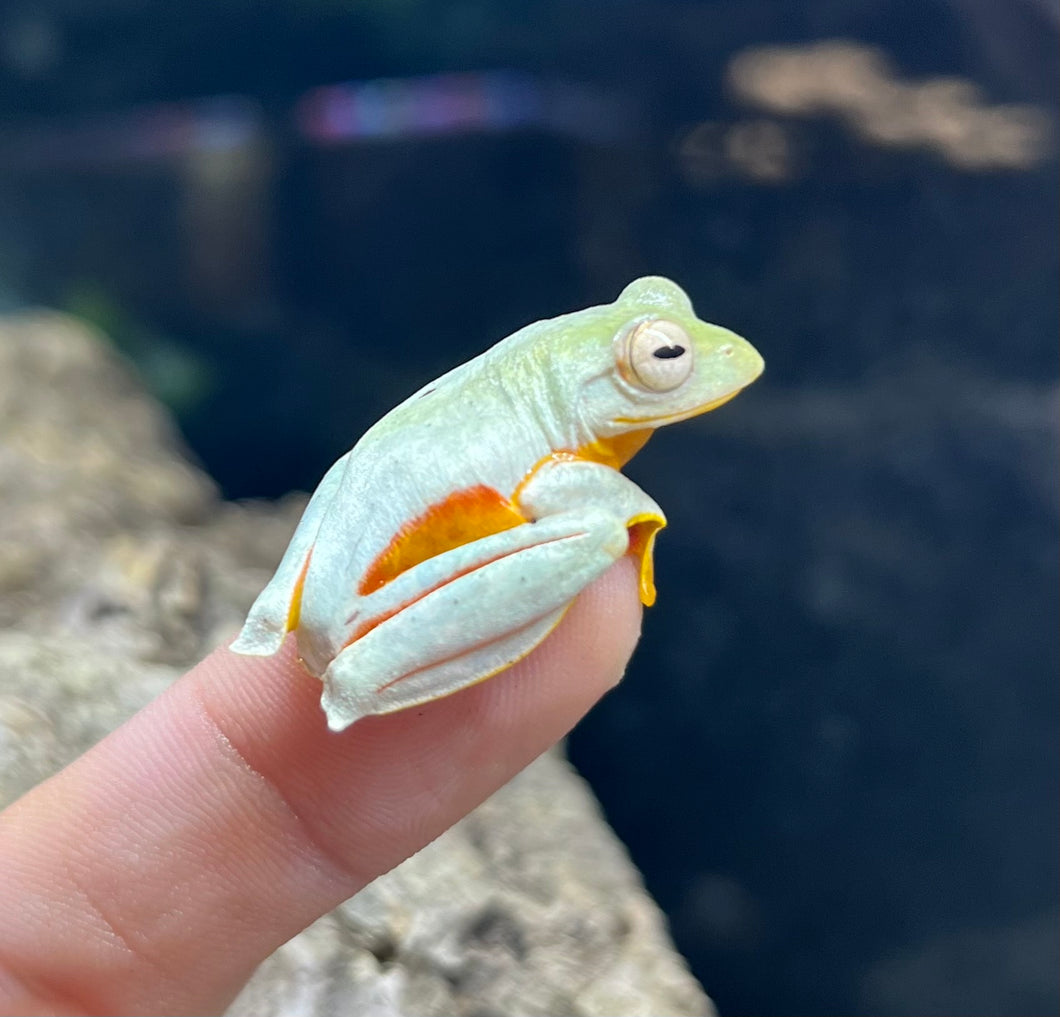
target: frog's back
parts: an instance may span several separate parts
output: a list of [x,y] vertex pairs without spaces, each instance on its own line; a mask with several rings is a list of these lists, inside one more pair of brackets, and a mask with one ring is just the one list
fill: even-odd
[[550,451],[551,439],[534,409],[534,393],[538,385],[527,375],[516,385],[497,371],[486,354],[465,364],[423,388],[387,414],[364,435],[352,452],[353,471],[363,477],[373,501],[381,489],[396,495],[395,484],[413,501],[402,499],[402,509],[414,510],[421,499],[429,504],[464,485],[485,484],[510,496],[529,468]]

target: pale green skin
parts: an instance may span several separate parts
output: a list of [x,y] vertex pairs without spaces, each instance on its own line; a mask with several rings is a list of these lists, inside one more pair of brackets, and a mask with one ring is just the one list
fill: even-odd
[[[631,524],[647,521],[652,532],[666,523],[659,506],[619,471],[586,450],[705,411],[735,394],[762,373],[763,360],[749,343],[728,330],[698,320],[684,291],[667,279],[647,276],[628,285],[615,302],[530,324],[419,391],[382,418],[328,471],[312,498],[275,575],[254,605],[233,651],[268,656],[280,649],[292,617],[292,601],[299,603],[295,633],[303,665],[325,683],[322,703],[330,728],[340,731],[362,716],[392,712],[439,698],[500,672],[530,651],[554,628],[576,595],[629,550]],[[365,596],[358,592],[361,580],[402,527],[454,493],[483,484],[509,498],[529,522],[478,537],[420,562]],[[616,359],[625,330],[650,318],[680,325],[691,341],[691,373],[671,392],[649,391],[619,369]],[[652,600],[649,539],[641,594]],[[386,618],[355,640],[366,621]],[[311,550],[302,590],[297,586]]]

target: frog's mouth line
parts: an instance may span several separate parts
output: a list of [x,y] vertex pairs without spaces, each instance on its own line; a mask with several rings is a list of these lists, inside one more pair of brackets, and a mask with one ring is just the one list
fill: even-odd
[[680,413],[640,418],[619,417],[614,419],[613,423],[621,425],[656,425],[660,426],[684,420],[713,410],[723,405],[735,397],[746,386],[742,386],[719,398]]

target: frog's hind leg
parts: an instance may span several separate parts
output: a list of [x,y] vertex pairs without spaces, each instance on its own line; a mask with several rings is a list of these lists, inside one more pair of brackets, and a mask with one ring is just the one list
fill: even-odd
[[406,588],[412,592],[404,605],[387,611],[370,629],[352,638],[325,670],[323,704],[331,729],[340,731],[364,715],[392,712],[444,696],[496,674],[534,648],[556,624],[575,596],[627,550],[628,538],[623,519],[608,512],[591,509],[562,513],[495,534],[432,558],[399,577],[375,596],[391,601]]
[[638,527],[664,525],[661,510],[647,495],[618,472],[590,461],[555,460],[535,473],[519,492],[519,507],[530,521],[486,536],[422,561],[363,599],[361,621],[352,620],[344,645],[325,669],[323,704],[331,730],[341,730],[364,715],[389,713],[445,696],[496,674],[534,648],[556,624],[577,594],[632,548],[645,562],[651,551]]
[[[325,686],[321,701],[331,730],[339,732],[363,716],[422,704],[438,697],[440,689],[458,689],[482,682],[504,670],[527,655],[558,625],[569,605],[565,605],[516,632],[507,634],[477,649],[402,676],[391,685],[376,689],[350,679],[349,672],[357,665],[353,657],[339,658],[330,666],[324,677]],[[398,695],[397,681],[401,681]]]
[[247,655],[270,656],[278,651],[287,633],[298,625],[302,589],[313,546],[322,521],[342,481],[349,456],[348,452],[330,468],[310,500],[274,576],[256,600],[237,639],[229,647],[234,652]]

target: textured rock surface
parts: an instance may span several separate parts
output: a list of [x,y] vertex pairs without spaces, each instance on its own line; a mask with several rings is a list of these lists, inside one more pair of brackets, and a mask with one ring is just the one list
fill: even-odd
[[[6,803],[72,759],[164,688],[185,667],[233,630],[282,549],[303,502],[294,497],[276,506],[239,506],[217,502],[212,483],[182,457],[167,420],[100,340],[69,319],[43,312],[0,321],[0,499],[0,627],[0,756],[0,805]],[[240,1015],[346,1013],[367,1017],[418,1015],[706,1015],[713,1008],[670,944],[659,913],[582,782],[559,756],[545,756],[449,833],[289,943],[265,963],[229,1012]]]

